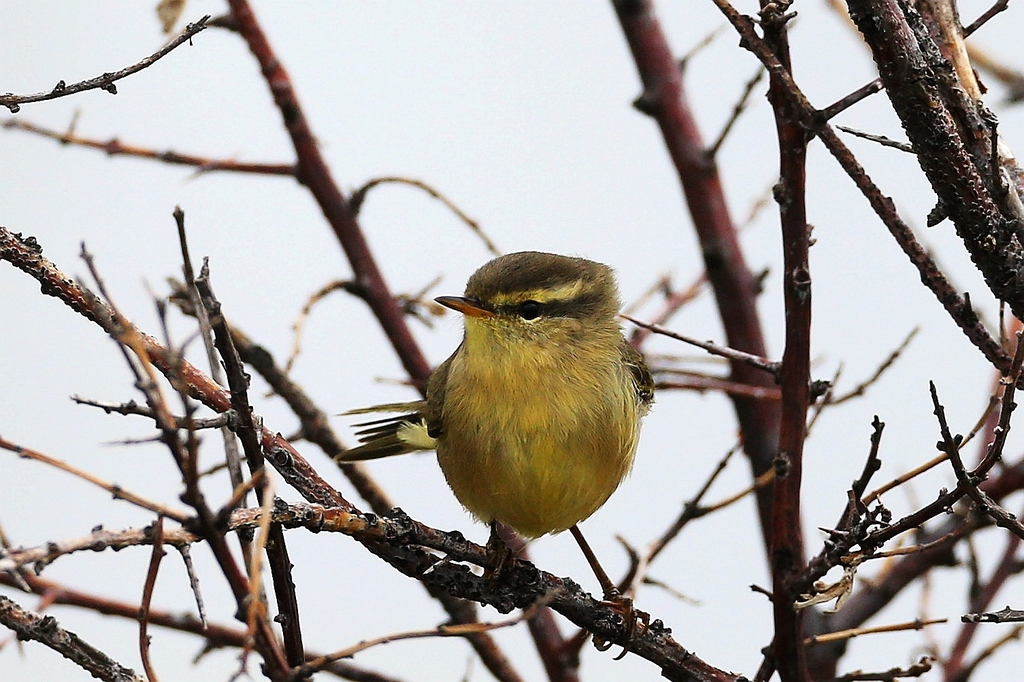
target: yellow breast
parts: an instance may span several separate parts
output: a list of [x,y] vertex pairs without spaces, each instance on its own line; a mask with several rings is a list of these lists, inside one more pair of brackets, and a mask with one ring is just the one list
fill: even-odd
[[442,410],[444,429],[437,443],[438,462],[458,500],[481,521],[501,521],[529,538],[562,531],[590,516],[609,498],[631,467],[637,444],[641,410],[633,380],[618,351],[621,338],[616,328],[617,343],[587,351],[572,343],[540,348],[529,345],[511,348],[486,342],[472,344],[473,353],[458,353],[451,361]]

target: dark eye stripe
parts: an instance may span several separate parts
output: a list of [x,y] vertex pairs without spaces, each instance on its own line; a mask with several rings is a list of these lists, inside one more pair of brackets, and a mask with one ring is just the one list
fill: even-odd
[[544,315],[554,317],[564,317],[583,318],[593,314],[596,309],[601,305],[602,298],[596,294],[584,294],[570,300],[564,300],[552,301],[545,304]]
[[494,311],[507,316],[516,316],[528,321],[543,317],[585,318],[593,314],[602,304],[602,299],[598,294],[587,293],[568,300],[562,299],[551,300],[542,302],[530,299],[519,303],[509,303],[497,306]]

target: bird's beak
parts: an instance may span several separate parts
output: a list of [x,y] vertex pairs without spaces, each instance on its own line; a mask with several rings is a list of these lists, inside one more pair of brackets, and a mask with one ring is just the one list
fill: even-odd
[[482,307],[477,300],[463,297],[451,296],[444,296],[435,298],[436,302],[444,306],[462,313],[467,316],[480,318],[493,316],[494,313]]

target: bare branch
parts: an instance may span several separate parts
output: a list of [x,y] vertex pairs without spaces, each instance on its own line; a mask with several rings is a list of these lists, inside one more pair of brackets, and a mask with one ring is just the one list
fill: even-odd
[[98,679],[114,682],[146,682],[145,679],[130,669],[122,666],[84,641],[75,634],[62,628],[53,616],[44,616],[24,609],[5,596],[0,595],[0,623],[17,633],[21,639],[38,641],[59,653]]
[[781,92],[795,102],[804,127],[818,137],[857,186],[919,272],[922,282],[929,288],[963,332],[994,366],[1005,370],[1009,365],[1010,358],[983,326],[971,306],[953,287],[932,258],[917,240],[909,226],[900,218],[892,200],[883,194],[870,178],[864,169],[795,84],[787,69],[781,64],[754,29],[754,21],[748,16],[742,15],[726,0],[713,0],[743,38],[742,45],[753,52],[772,75],[787,86]]
[[445,206],[473,231],[493,256],[498,256],[502,253],[483,230],[478,222],[470,217],[453,202],[440,192],[425,182],[411,178],[392,176],[376,178],[369,181],[350,195],[349,204],[353,214],[358,215],[370,190],[381,184],[401,184],[411,186],[422,190]]
[[940,619],[917,620],[910,622],[862,628],[857,628],[829,633],[825,635],[819,635],[807,638],[804,644],[811,645],[854,638],[862,635],[899,631],[920,630],[929,625],[939,624],[949,622],[945,617]]
[[753,77],[749,79],[739,100],[734,106],[730,116],[719,135],[708,149],[706,153],[708,157],[714,159],[717,155],[719,150],[735,124],[748,105],[749,99],[754,89],[763,79],[766,72],[763,68],[759,68]]
[[314,672],[324,669],[327,665],[341,659],[348,658],[373,647],[404,640],[439,637],[465,637],[504,628],[511,627],[534,617],[539,609],[544,606],[544,600],[541,600],[517,616],[506,620],[492,623],[478,623],[442,625],[434,629],[402,632],[362,641],[352,646],[307,662],[293,671],[289,679],[294,682],[304,679]]
[[29,95],[18,95],[7,93],[0,96],[0,106],[5,106],[13,113],[18,113],[21,104],[50,100],[94,89],[101,89],[113,94],[117,94],[115,82],[147,68],[182,44],[190,41],[192,37],[207,27],[206,22],[210,19],[210,15],[206,15],[194,23],[188,24],[180,34],[157,52],[130,66],[112,73],[105,73],[97,77],[68,85],[62,79],[50,92],[42,92]]
[[884,146],[897,149],[904,152],[913,153],[913,149],[911,145],[907,143],[894,140],[884,136],[872,134],[842,125],[837,125],[836,128],[843,131],[860,138],[872,141]]
[[739,362],[767,373],[774,375],[778,373],[780,366],[779,362],[769,360],[765,358],[730,348],[717,345],[709,341],[703,342],[672,331],[658,325],[646,323],[627,315],[620,315],[625,319],[640,327],[647,329],[654,333],[678,340],[703,349],[713,354],[726,358],[735,362]]
[[50,129],[16,118],[9,118],[0,124],[5,129],[20,130],[56,140],[62,144],[79,146],[96,149],[104,152],[109,156],[126,156],[151,159],[174,165],[181,165],[195,167],[198,174],[219,171],[264,175],[296,176],[296,166],[292,164],[247,163],[226,159],[215,159],[179,153],[171,150],[159,151],[138,146],[125,144],[114,138],[104,141],[78,136],[71,130],[63,132]]
[[155,501],[149,500],[124,489],[117,484],[108,482],[72,465],[44,454],[38,451],[18,445],[0,437],[0,449],[7,450],[27,459],[38,461],[66,472],[101,488],[107,491],[116,499],[122,499],[141,508],[152,511],[182,523],[189,517],[186,513],[168,507]]
[[149,654],[150,644],[150,638],[148,634],[149,614],[153,593],[160,564],[165,553],[163,547],[163,517],[159,516],[150,528],[153,537],[151,558],[147,573],[139,609],[139,637],[140,657],[149,682],[158,682]]
[[246,0],[229,0],[235,25],[257,60],[276,104],[280,111],[296,152],[299,179],[312,193],[348,257],[356,280],[364,287],[367,302],[390,340],[395,351],[415,385],[424,391],[431,368],[408,328],[401,309],[388,287],[352,210],[332,176],[309,124],[282,60],[278,58]]

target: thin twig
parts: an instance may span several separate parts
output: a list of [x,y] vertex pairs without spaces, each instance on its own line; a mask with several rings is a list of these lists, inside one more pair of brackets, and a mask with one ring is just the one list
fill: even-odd
[[[72,394],[71,399],[78,404],[100,408],[108,414],[118,414],[128,416],[141,416],[152,418],[154,414],[150,408],[139,404],[132,400],[122,403],[118,403],[95,400]],[[233,413],[227,412],[208,418],[183,417],[175,416],[175,423],[179,429],[192,428],[196,430],[230,427],[232,423]]]
[[834,103],[822,109],[822,116],[826,121],[830,120],[842,112],[871,95],[875,94],[883,89],[882,80],[877,78],[852,92]]
[[643,561],[646,564],[650,564],[679,533],[690,521],[701,516],[705,513],[700,504],[714,482],[725,469],[732,456],[741,449],[741,444],[735,444],[719,461],[696,494],[688,501],[684,503],[682,511],[678,517],[660,537],[648,545]]
[[145,580],[142,597],[139,609],[139,637],[140,657],[146,674],[150,682],[159,682],[149,656],[150,640],[148,633],[149,613],[160,563],[165,553],[163,546],[163,516],[158,516],[151,527],[153,538],[151,557]]
[[353,214],[358,215],[369,191],[379,185],[389,183],[408,185],[422,190],[443,204],[474,232],[493,256],[500,256],[501,252],[483,230],[478,222],[470,217],[453,202],[440,192],[424,182],[416,179],[396,176],[386,176],[372,179],[350,195],[349,204]]
[[734,494],[719,501],[703,507],[699,510],[701,516],[709,514],[718,511],[735,503],[747,496],[770,485],[775,480],[775,471],[772,469],[767,471],[755,480],[752,485]]
[[170,508],[162,504],[142,497],[124,489],[117,484],[108,482],[86,471],[32,449],[18,445],[0,436],[0,448],[14,453],[24,458],[40,462],[59,469],[99,487],[105,490],[115,498],[124,500],[141,508],[149,510],[176,521],[183,524],[190,517],[187,513]]
[[214,159],[179,153],[171,150],[161,151],[123,143],[115,137],[105,141],[83,137],[76,134],[70,129],[64,132],[46,128],[17,118],[10,118],[0,123],[4,129],[21,130],[55,140],[62,144],[80,146],[104,151],[109,156],[125,156],[152,159],[173,165],[194,166],[197,174],[219,171],[264,175],[296,176],[296,164],[247,163],[226,159]]
[[703,38],[686,52],[678,61],[678,66],[681,71],[686,69],[690,61],[698,54],[709,46],[727,27],[723,24],[710,32]]
[[730,116],[723,128],[713,143],[706,152],[708,159],[715,159],[720,148],[743,112],[746,108],[753,90],[764,77],[766,72],[762,66],[746,84],[743,92],[739,100],[734,106]]
[[[992,656],[1000,649],[1010,643],[1021,639],[1022,633],[1024,633],[1024,626],[1018,625],[1011,629],[1010,631],[977,654],[977,656],[960,670],[958,675],[951,678],[949,682],[963,682],[969,679],[971,675],[977,668],[980,664]],[[1018,612],[1023,618],[1024,613]]]
[[193,563],[190,550],[191,543],[181,545],[176,547],[180,554],[188,576],[191,590],[195,599],[197,611],[201,625],[205,628],[209,625],[207,618],[204,599],[203,599],[199,584],[199,579]]
[[290,375],[295,362],[301,353],[303,330],[313,308],[320,302],[335,291],[345,291],[357,297],[364,298],[365,292],[357,283],[351,280],[336,280],[326,284],[308,298],[292,326],[293,337],[292,348],[283,370],[284,374]]
[[288,679],[293,682],[300,680],[322,669],[328,664],[343,658],[351,658],[356,654],[371,648],[397,641],[438,637],[465,637],[516,625],[533,617],[544,602],[542,600],[514,617],[499,622],[487,623],[480,622],[463,624],[442,625],[432,629],[396,633],[362,641],[349,647],[307,662],[293,671]]
[[998,14],[1007,9],[1009,4],[1009,0],[998,0],[994,4],[973,22],[963,29],[964,37],[970,36]]
[[836,124],[836,128],[843,131],[860,138],[875,142],[883,146],[897,149],[901,151],[913,154],[914,152],[913,147],[908,143],[897,141],[884,136],[872,134],[849,127]]
[[876,500],[883,494],[899,486],[937,466],[948,459],[948,455],[942,454],[905,473],[898,476],[885,484],[874,490],[863,499],[864,505],[869,505]]
[[907,336],[897,348],[891,352],[887,358],[878,366],[873,374],[867,379],[863,381],[850,391],[838,397],[834,397],[828,401],[830,405],[837,405],[857,397],[863,396],[867,389],[880,379],[883,374],[889,369],[909,346],[920,330],[920,327],[915,327]]
[[679,334],[661,326],[640,321],[628,315],[620,315],[625,319],[640,327],[647,329],[654,333],[678,340],[703,349],[710,353],[750,366],[773,375],[778,374],[780,363],[758,356],[715,344],[709,341],[704,342]]
[[731,396],[742,396],[762,400],[781,400],[781,390],[777,387],[753,386],[739,383],[722,378],[695,373],[657,368],[651,368],[656,375],[664,373],[683,375],[684,378],[673,380],[657,379],[655,384],[656,390],[678,389],[701,391],[720,391]]
[[[267,600],[262,578],[263,574],[262,561],[270,533],[272,517],[270,512],[274,499],[272,481],[267,479],[263,488],[258,529],[248,569],[250,592],[246,620],[249,633],[255,633],[259,622],[269,617]],[[300,648],[298,662],[294,660],[292,650],[288,651],[290,665],[294,666],[300,664],[302,659],[302,652]],[[298,616],[298,611],[284,615],[281,622],[286,625],[284,619]],[[296,643],[302,643],[300,635]],[[290,575],[287,580],[291,581]]]
[[[695,299],[708,285],[706,272],[702,272],[690,285],[679,291],[671,291],[667,275],[660,279],[651,290],[652,292],[660,289],[665,292],[666,297],[662,309],[652,316],[651,320],[652,324],[664,325],[670,318],[684,306]],[[635,330],[630,337],[630,344],[639,351],[644,342],[653,332],[648,329],[642,327]],[[639,301],[633,306],[628,307],[623,313],[632,315],[632,310],[639,306]]]
[[837,530],[845,531],[851,528],[857,519],[861,518],[866,510],[867,504],[862,499],[867,486],[873,476],[881,467],[881,463],[878,453],[885,424],[875,415],[872,421],[872,433],[870,439],[870,448],[861,475],[852,484],[849,492],[847,505],[836,527]]
[[133,65],[112,73],[105,73],[97,77],[68,85],[62,79],[51,91],[25,95],[18,95],[7,93],[0,96],[0,106],[5,106],[13,113],[18,113],[21,104],[50,100],[94,89],[102,89],[112,94],[117,94],[115,82],[144,69],[153,64],[206,28],[206,22],[210,19],[210,15],[206,15],[194,23],[188,24],[178,36],[156,52]]
[[931,670],[934,658],[930,656],[922,656],[918,662],[905,668],[894,667],[884,671],[866,672],[859,670],[836,677],[832,682],[891,682],[910,677],[920,677]]
[[910,622],[862,628],[855,628],[809,637],[804,640],[805,645],[811,645],[851,639],[862,635],[912,630],[920,630],[929,625],[939,624],[949,622],[946,618],[924,620],[918,619]]

